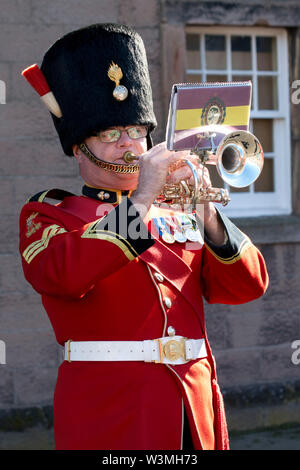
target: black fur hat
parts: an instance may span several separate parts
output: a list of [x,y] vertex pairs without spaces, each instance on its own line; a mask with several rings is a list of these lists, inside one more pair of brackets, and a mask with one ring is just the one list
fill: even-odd
[[[157,125],[153,109],[152,94],[145,48],[142,40],[138,33],[126,26],[114,24],[96,24],[69,33],[56,41],[45,54],[41,68],[62,112],[62,118],[51,114],[65,154],[73,156],[72,145],[80,143],[94,132],[112,126],[126,126],[132,124],[149,125],[148,147],[152,146],[150,134]],[[108,69],[113,62],[122,70],[122,77],[119,83],[128,89],[128,96],[122,101],[115,100],[113,93],[116,84],[108,77]]]

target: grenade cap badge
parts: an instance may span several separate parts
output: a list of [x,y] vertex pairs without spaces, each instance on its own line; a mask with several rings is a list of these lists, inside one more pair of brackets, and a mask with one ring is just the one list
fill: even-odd
[[108,70],[107,74],[110,79],[111,80],[115,82],[116,86],[113,91],[113,95],[115,99],[119,101],[123,101],[127,98],[128,94],[128,90],[125,86],[121,85],[120,86],[120,81],[123,77],[123,73],[121,68],[116,64],[112,62]]

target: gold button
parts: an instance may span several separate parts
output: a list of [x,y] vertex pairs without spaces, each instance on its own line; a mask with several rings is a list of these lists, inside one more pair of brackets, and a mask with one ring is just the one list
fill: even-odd
[[154,274],[155,279],[159,282],[163,282],[164,278],[160,273],[156,272]]
[[172,306],[172,302],[170,298],[166,297],[164,299],[164,303],[167,308],[170,308]]

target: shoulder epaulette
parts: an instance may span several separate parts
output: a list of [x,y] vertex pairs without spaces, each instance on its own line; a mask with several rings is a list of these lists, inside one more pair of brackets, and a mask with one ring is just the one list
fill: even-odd
[[50,189],[52,190],[47,190],[41,191],[37,193],[33,196],[27,199],[26,203],[33,202],[43,202],[47,198],[61,201],[66,197],[74,196],[74,194],[64,190],[58,189]]

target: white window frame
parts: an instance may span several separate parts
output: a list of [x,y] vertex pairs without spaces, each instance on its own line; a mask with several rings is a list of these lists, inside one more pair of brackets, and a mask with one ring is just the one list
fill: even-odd
[[[186,33],[200,34],[201,38],[200,46],[201,62],[201,69],[187,69],[186,74],[200,74],[205,82],[207,75],[227,75],[230,82],[233,75],[244,76],[252,75],[253,89],[253,109],[251,110],[249,130],[252,131],[252,119],[269,118],[273,120],[273,153],[264,154],[273,158],[274,166],[274,192],[261,192],[254,193],[252,184],[248,192],[242,193],[229,192],[231,200],[228,206],[222,208],[223,212],[230,217],[244,217],[268,215],[279,215],[290,214],[292,210],[291,192],[291,157],[290,134],[290,98],[288,52],[288,38],[286,30],[281,28],[212,26],[208,27],[194,26],[186,26]],[[205,46],[203,38],[204,34],[225,36],[226,42],[227,70],[207,70],[205,60]],[[257,71],[256,66],[256,51],[255,42],[257,36],[277,37],[277,71]],[[231,66],[230,39],[231,35],[251,36],[252,46],[252,68],[248,70],[233,70]],[[257,80],[260,75],[277,76],[278,96],[278,110],[257,110],[258,97]]]

